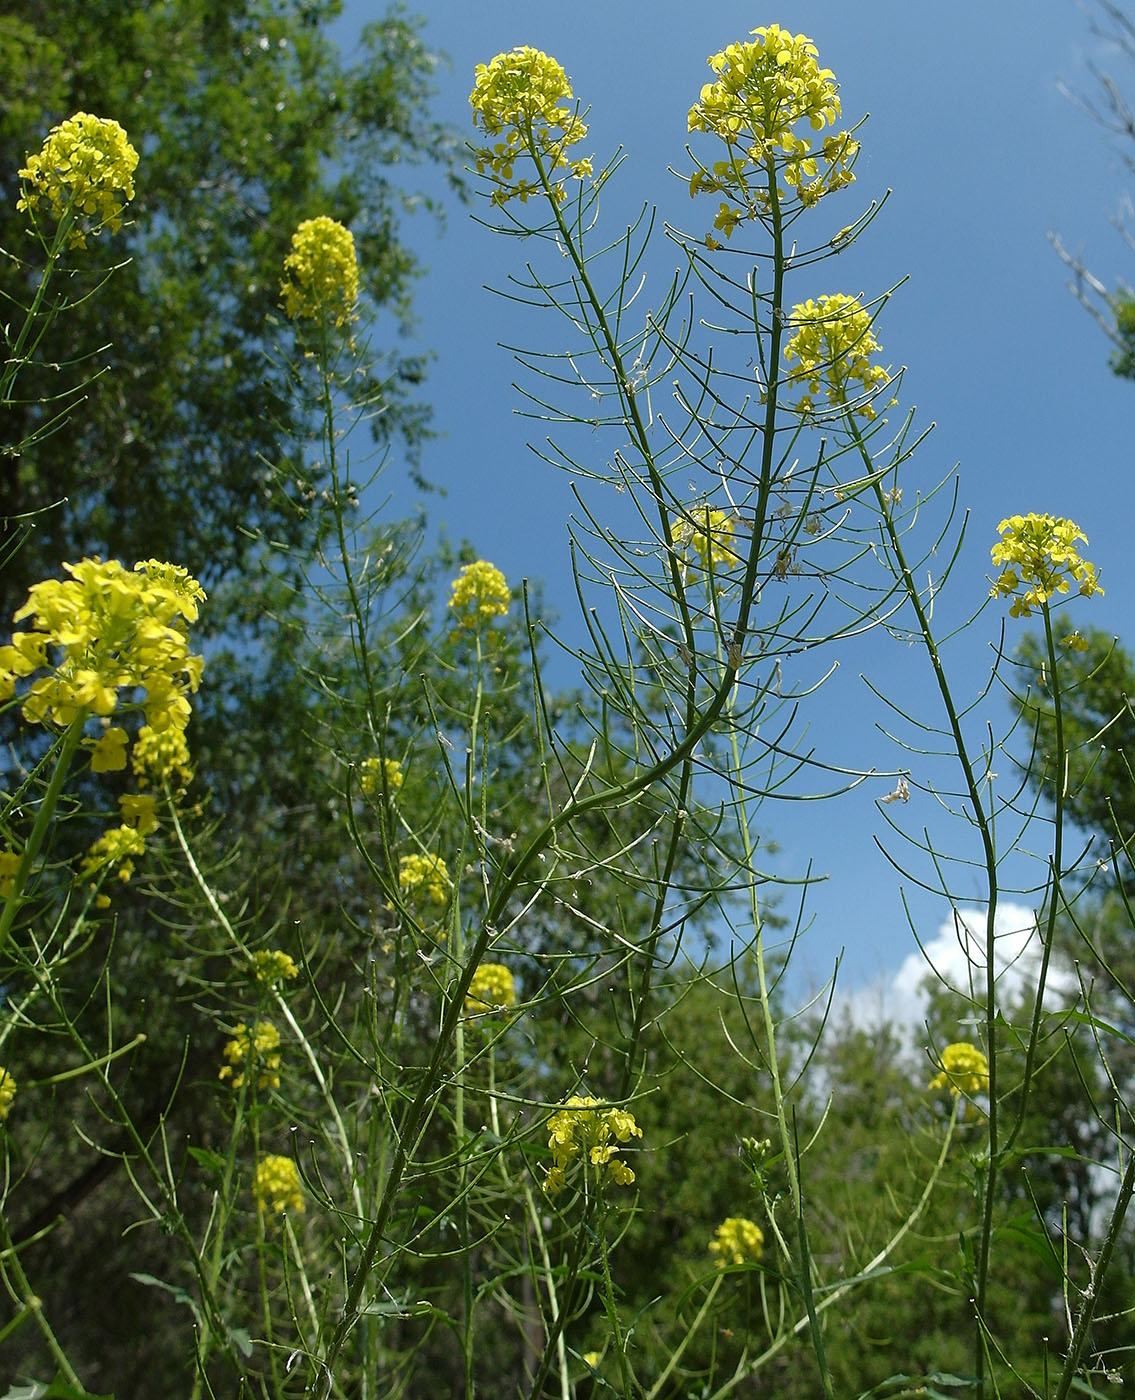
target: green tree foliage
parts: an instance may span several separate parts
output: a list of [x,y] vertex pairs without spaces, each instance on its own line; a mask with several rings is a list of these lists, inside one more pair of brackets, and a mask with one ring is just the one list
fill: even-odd
[[[414,25],[397,6],[364,28],[358,56],[345,62],[327,31],[339,0],[180,0],[160,5],[112,0],[15,1],[0,15],[0,76],[6,96],[0,119],[0,244],[9,254],[0,267],[0,295],[9,309],[29,305],[39,251],[16,210],[16,172],[54,124],[81,109],[120,121],[143,154],[128,224],[114,240],[95,238],[71,256],[67,352],[25,368],[5,428],[6,445],[32,438],[21,457],[0,457],[0,517],[31,519],[35,528],[0,583],[0,613],[8,617],[30,582],[85,554],[181,560],[210,588],[247,564],[262,539],[299,544],[312,523],[279,488],[280,481],[298,483],[298,494],[321,489],[321,474],[299,452],[298,408],[275,344],[290,341],[277,315],[281,267],[291,234],[302,219],[327,212],[354,231],[366,290],[386,342],[407,323],[416,262],[405,236],[404,215],[418,200],[402,188],[406,165],[427,160],[449,164],[454,140],[427,113],[435,60]],[[418,446],[428,416],[414,394],[424,371],[424,357],[392,348],[373,363],[371,386],[384,408],[371,420],[380,438]],[[114,263],[113,294],[82,298]],[[66,432],[50,425],[61,404],[72,409]]]
[[[1108,50],[1128,71],[1119,77],[1114,70],[1093,69],[1097,89],[1093,97],[1076,95],[1075,104],[1110,135],[1118,138],[1120,158],[1128,171],[1135,174],[1135,109],[1132,105],[1130,82],[1135,75],[1135,18],[1129,8],[1112,0],[1095,0],[1093,33],[1105,41]],[[1068,252],[1054,235],[1049,235],[1057,252],[1072,274],[1070,288],[1093,317],[1114,346],[1109,363],[1115,376],[1135,380],[1135,294],[1129,284],[1121,283],[1112,293],[1092,274],[1079,256]],[[1132,234],[1120,214],[1115,221],[1128,245],[1132,247]]]

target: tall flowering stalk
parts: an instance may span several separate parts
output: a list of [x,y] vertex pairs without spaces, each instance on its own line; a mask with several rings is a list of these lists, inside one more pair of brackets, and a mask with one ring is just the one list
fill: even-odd
[[[52,129],[39,153],[30,154],[18,173],[22,185],[16,208],[26,215],[47,256],[23,320],[3,328],[7,351],[0,369],[0,404],[12,402],[15,383],[26,357],[45,336],[57,311],[46,298],[49,286],[68,249],[85,247],[88,236],[120,230],[126,207],[135,196],[134,175],[140,157],[118,122],[80,112]],[[12,450],[20,444],[3,444]]]

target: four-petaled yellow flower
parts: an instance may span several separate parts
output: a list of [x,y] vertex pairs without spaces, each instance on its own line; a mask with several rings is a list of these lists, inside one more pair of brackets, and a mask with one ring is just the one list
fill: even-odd
[[296,979],[299,970],[291,956],[279,950],[260,950],[253,953],[256,978],[258,982],[268,985],[273,985],[284,980]]
[[17,1089],[16,1081],[8,1070],[0,1067],[0,1123],[6,1120]]
[[304,1212],[305,1206],[300,1176],[293,1158],[279,1155],[267,1155],[257,1163],[253,1190],[258,1210],[278,1214],[288,1211],[298,1214]]
[[548,1195],[555,1195],[566,1186],[568,1169],[577,1161],[583,1164],[585,1174],[593,1167],[595,1183],[600,1186],[609,1181],[619,1185],[631,1185],[635,1179],[634,1171],[618,1158],[619,1145],[643,1134],[632,1114],[598,1099],[584,1096],[571,1096],[548,1120],[548,1143],[555,1164],[545,1175],[544,1188]]
[[730,1265],[738,1266],[759,1260],[763,1252],[764,1235],[760,1227],[746,1218],[728,1217],[717,1228],[714,1238],[707,1247],[714,1256],[719,1267]]
[[807,384],[807,393],[794,404],[795,411],[807,417],[816,414],[815,397],[823,394],[832,410],[842,411],[849,408],[869,421],[876,416],[872,400],[876,392],[890,381],[886,369],[871,363],[871,356],[881,351],[869,312],[853,297],[836,293],[793,306],[790,325],[796,330],[784,347],[783,357],[789,368],[788,385]]
[[[827,135],[816,148],[811,134],[834,125],[842,110],[832,71],[819,67],[816,47],[805,34],[792,34],[775,24],[751,30],[754,42],[733,43],[707,60],[716,80],[705,85],[688,115],[688,129],[716,135],[728,147],[728,159],[697,168],[690,180],[690,192],[724,195],[713,226],[728,239],[740,222],[771,210],[770,180],[776,183],[778,200],[787,200],[792,189],[802,206],[812,206],[826,194],[850,184],[859,144],[847,131]],[[709,247],[722,246],[710,235],[706,240]],[[795,129],[805,122],[806,136]]]
[[479,560],[463,567],[460,574],[451,584],[451,595],[448,606],[459,626],[476,631],[490,623],[494,617],[507,615],[511,597],[507,582],[502,572],[489,562]]
[[414,853],[400,857],[398,881],[400,892],[413,903],[420,893],[433,905],[442,906],[447,903],[452,884],[445,862],[440,856]]
[[322,321],[326,316],[337,326],[343,326],[355,319],[358,294],[358,268],[353,234],[340,223],[326,216],[320,216],[300,223],[291,240],[291,249],[284,263],[287,276],[281,287],[283,306],[289,319]]
[[[1013,617],[1030,616],[1035,608],[1043,608],[1056,594],[1068,594],[1073,582],[1084,597],[1105,591],[1099,586],[1096,567],[1083,559],[1076,548],[1077,542],[1089,543],[1087,538],[1071,520],[1044,514],[1012,515],[997,526],[1002,538],[990,549],[993,564],[1005,567],[990,591],[990,596],[1015,596],[1009,610]],[[1064,641],[1075,649],[1080,649],[1073,634]]]
[[384,779],[387,792],[392,794],[400,790],[403,785],[404,777],[402,767],[398,760],[388,758],[383,761],[373,757],[363,760],[360,766],[360,789],[365,796],[373,796],[382,792]]
[[234,1090],[239,1090],[244,1083],[245,1071],[250,1062],[256,1074],[259,1089],[278,1088],[280,1083],[279,1070],[281,1061],[279,1032],[270,1021],[262,1020],[256,1022],[251,1031],[243,1022],[234,1027],[233,1038],[223,1046],[223,1056],[227,1063],[222,1066],[218,1074],[220,1080],[230,1080]]
[[474,87],[470,95],[474,124],[489,137],[502,138],[489,145],[472,148],[479,174],[488,174],[494,186],[491,201],[499,206],[514,198],[525,200],[544,191],[543,183],[515,176],[514,165],[525,156],[541,166],[553,199],[558,203],[567,198],[562,181],[554,179],[558,171],[567,171],[580,180],[593,173],[590,159],[569,160],[566,151],[586,138],[588,128],[569,104],[573,101],[572,88],[561,65],[541,51],[525,45],[495,56],[489,64],[476,65]]
[[977,1047],[968,1043],[954,1043],[945,1047],[939,1058],[941,1069],[927,1087],[931,1090],[949,1089],[951,1095],[965,1094],[969,1095],[987,1092],[989,1087],[989,1070],[986,1055]]
[[502,964],[485,963],[478,967],[470,984],[464,1003],[465,1016],[482,1016],[513,1007],[516,1002],[515,982],[511,971]]
[[104,731],[100,738],[94,742],[91,753],[91,769],[94,773],[122,771],[126,766],[128,736],[125,730],[117,726],[109,726]]
[[119,123],[80,112],[52,129],[39,154],[29,156],[26,165],[17,172],[24,185],[17,209],[31,211],[45,205],[57,220],[66,218],[70,223],[68,239],[69,246],[84,246],[86,233],[96,234],[104,227],[115,233],[121,226],[123,208],[134,196],[133,174],[140,158]]

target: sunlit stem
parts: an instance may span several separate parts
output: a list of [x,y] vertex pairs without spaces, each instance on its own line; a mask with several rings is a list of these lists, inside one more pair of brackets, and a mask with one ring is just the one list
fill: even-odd
[[977,777],[926,609],[904,554],[901,536],[894,522],[891,502],[884,491],[879,473],[853,414],[847,411],[844,420],[870,477],[894,565],[916,618],[919,633],[930,660],[970,802],[973,819],[981,838],[986,888],[985,953],[985,1044],[989,1075],[989,1111],[987,1121],[988,1169],[984,1183],[974,1289],[974,1302],[976,1318],[974,1363],[978,1398],[985,1393],[985,1350],[982,1327],[987,1295],[993,1215],[1000,1172],[997,1029],[995,931],[999,888],[995,845],[990,821],[984,806]]

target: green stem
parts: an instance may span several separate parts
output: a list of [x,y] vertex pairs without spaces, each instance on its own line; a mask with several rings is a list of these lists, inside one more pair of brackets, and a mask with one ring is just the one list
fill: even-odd
[[844,418],[871,480],[887,540],[900,579],[914,613],[945,712],[982,846],[987,896],[985,934],[985,1044],[989,1073],[989,1111],[987,1119],[988,1171],[982,1196],[981,1221],[974,1289],[975,1324],[974,1349],[975,1395],[981,1400],[985,1385],[985,1349],[982,1325],[987,1299],[993,1216],[1000,1166],[999,1127],[995,935],[995,924],[999,889],[996,853],[991,824],[984,807],[978,782],[927,612],[907,561],[880,476],[852,413]]
[[25,1315],[32,1318],[43,1337],[64,1381],[82,1395],[87,1393],[44,1313],[42,1301],[34,1292],[23,1268],[9,1231],[5,1211],[0,1209],[0,1271],[3,1275],[12,1299],[24,1309]]
[[1102,1247],[1090,1274],[1090,1281],[1084,1293],[1080,1312],[1071,1337],[1063,1368],[1051,1400],[1065,1400],[1076,1379],[1076,1370],[1088,1338],[1098,1304],[1103,1283],[1111,1263],[1114,1250],[1119,1239],[1135,1186],[1135,1153],[1129,1152],[1127,1163]]
[[79,746],[88,714],[83,709],[74,718],[62,736],[54,770],[38,807],[35,820],[13,879],[13,886],[0,911],[0,955],[6,949],[28,880],[56,811],[74,754]]

